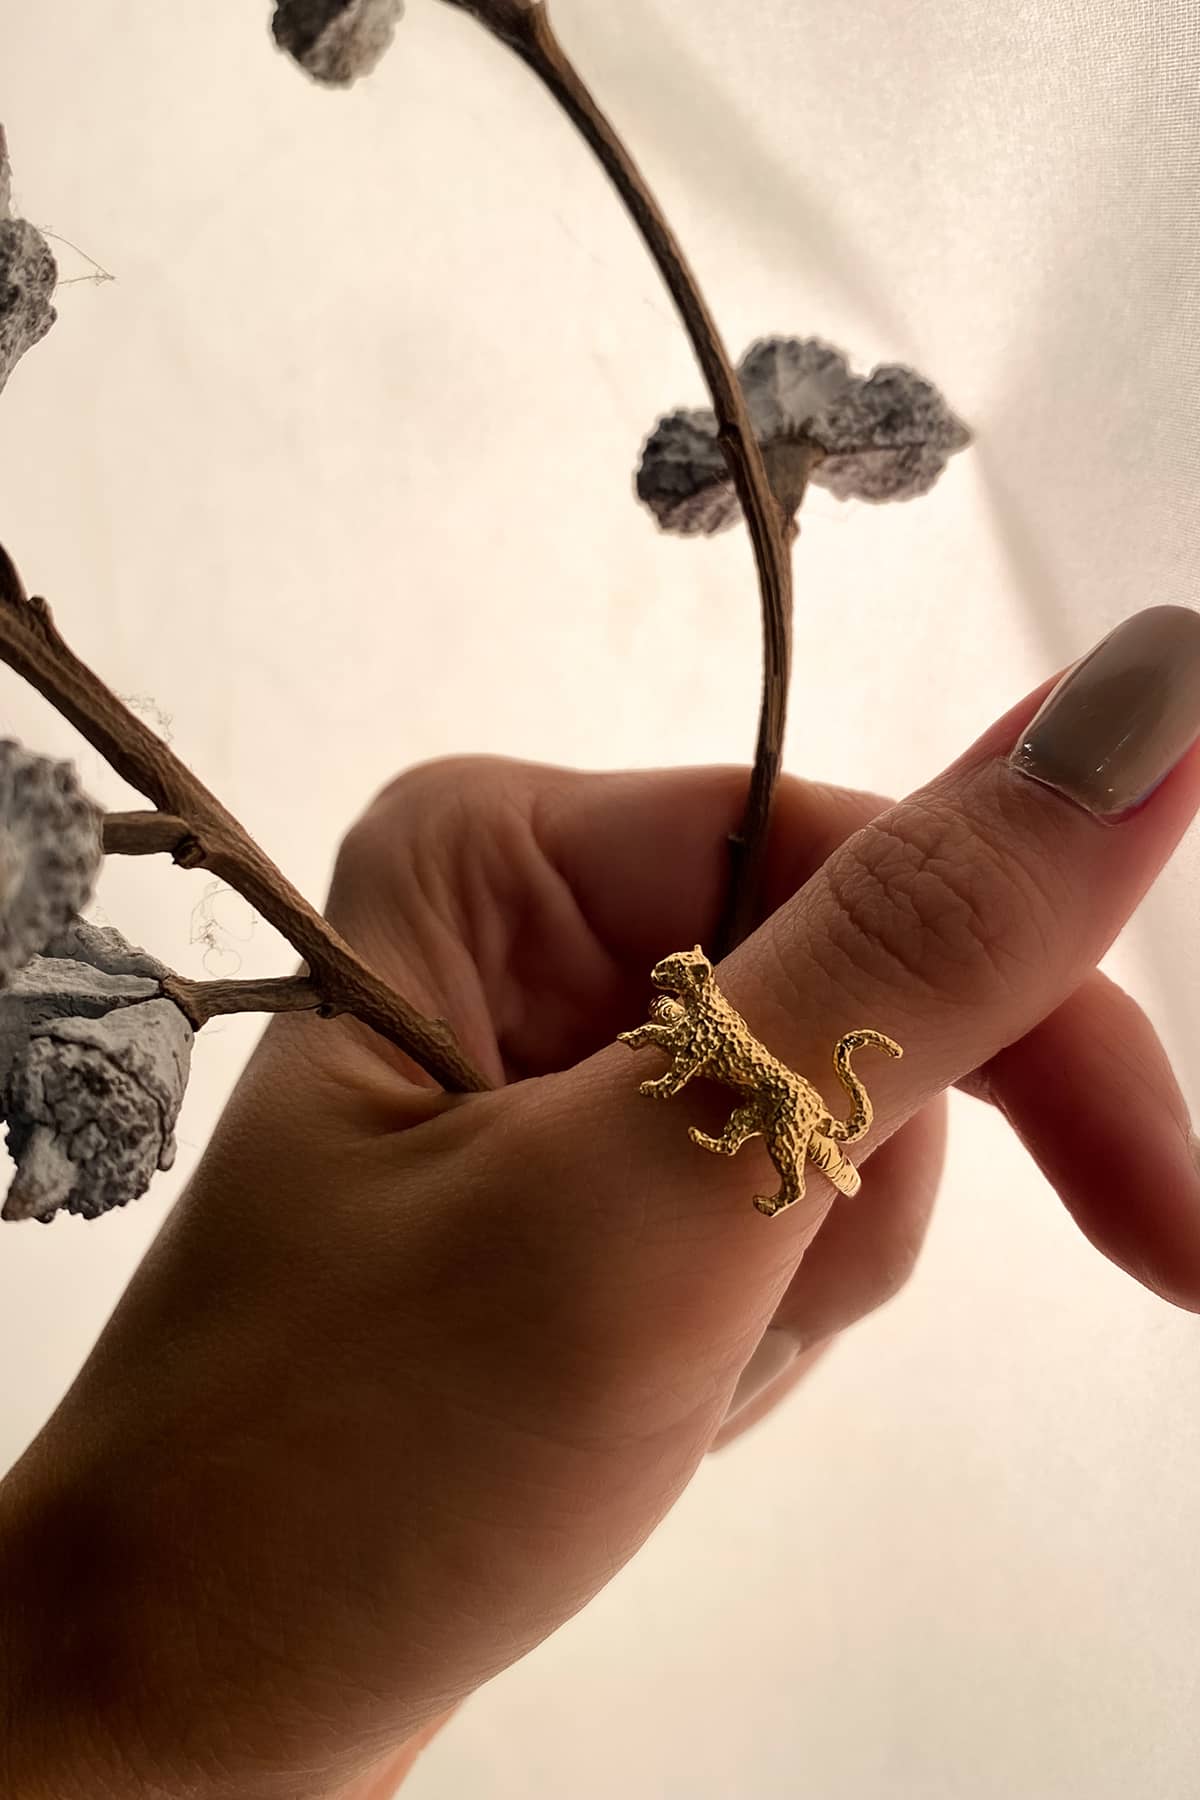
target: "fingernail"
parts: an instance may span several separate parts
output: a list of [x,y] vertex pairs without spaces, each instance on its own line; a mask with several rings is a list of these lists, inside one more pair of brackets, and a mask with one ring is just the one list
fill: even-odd
[[770,1326],[766,1331],[745,1367],[734,1390],[726,1415],[728,1420],[744,1408],[775,1380],[786,1371],[799,1353],[800,1347],[799,1341],[791,1332]]
[[1200,611],[1164,605],[1144,611],[1120,625],[1065,675],[1021,736],[1009,759],[1014,769],[1061,792],[1099,818],[1113,820],[1144,801],[1200,736]]

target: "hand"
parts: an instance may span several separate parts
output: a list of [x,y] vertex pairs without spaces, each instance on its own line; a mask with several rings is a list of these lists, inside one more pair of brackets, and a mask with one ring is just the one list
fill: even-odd
[[[899,805],[787,781],[773,823],[765,923],[719,970],[720,986],[777,1056],[820,1080],[838,1036],[866,1024],[896,1037],[906,1056],[862,1070],[877,1107],[860,1197],[841,1201],[813,1169],[804,1201],[769,1223],[749,1203],[770,1172],[757,1142],[732,1159],[709,1157],[688,1141],[689,1124],[720,1134],[731,1100],[696,1084],[667,1105],[638,1097],[642,1053],[612,1040],[645,1016],[652,962],[711,934],[746,777],[734,769],[593,775],[478,758],[425,765],[391,786],[347,837],[332,886],[330,918],[423,1010],[447,1017],[497,1092],[451,1098],[352,1021],[279,1018],[267,1031],[193,1180],[62,1407],[3,1490],[0,1523],[13,1790],[29,1796],[326,1796],[358,1777],[579,1609],[645,1540],[713,1444],[755,1348],[773,1344],[781,1382],[789,1348],[818,1346],[897,1289],[920,1246],[940,1163],[943,1091],[965,1081],[1003,1110],[1098,1248],[1172,1301],[1200,1309],[1200,1183],[1181,1097],[1146,1018],[1094,968],[1200,804],[1200,616],[1162,608],[1125,626],[1079,672],[1034,731],[1038,780],[1006,760],[1041,696],[1022,703],[932,784]],[[1163,777],[1150,798],[1115,826],[1059,791],[1117,812]]]

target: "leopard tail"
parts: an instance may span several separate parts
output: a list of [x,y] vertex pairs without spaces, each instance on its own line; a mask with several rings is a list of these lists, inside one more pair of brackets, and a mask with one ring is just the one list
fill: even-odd
[[868,1029],[861,1029],[846,1034],[838,1043],[834,1052],[835,1072],[851,1099],[851,1110],[846,1122],[833,1120],[827,1134],[836,1141],[844,1143],[854,1142],[863,1137],[870,1128],[874,1116],[873,1107],[861,1080],[853,1071],[850,1059],[855,1050],[865,1046],[876,1046],[897,1059],[903,1054],[901,1047],[882,1033]]

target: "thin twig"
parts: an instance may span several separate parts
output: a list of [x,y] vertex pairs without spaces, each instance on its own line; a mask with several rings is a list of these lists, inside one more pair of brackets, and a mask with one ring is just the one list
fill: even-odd
[[184,820],[170,814],[153,810],[114,812],[106,814],[103,823],[103,847],[105,854],[134,856],[167,853],[183,866],[187,866],[189,828]]
[[310,977],[300,976],[252,980],[219,980],[196,982],[173,973],[161,982],[163,995],[179,1006],[194,1028],[198,1030],[215,1017],[243,1013],[275,1013],[299,1011],[318,1011],[329,1018],[339,1009],[326,1002],[317,984]]
[[[376,976],[320,914],[285,878],[245,830],[147,725],[130,711],[72,651],[59,634],[44,599],[25,599],[23,586],[8,556],[0,546],[0,656],[55,706],[132,786],[186,831],[173,853],[182,867],[205,867],[226,881],[284,936],[304,960],[328,1010],[353,1015],[403,1051],[450,1092],[484,1091],[491,1083],[466,1059],[445,1022],[426,1018]],[[130,815],[117,815],[128,834]]]
[[717,327],[694,274],[644,177],[611,122],[603,113],[554,34],[545,5],[522,0],[448,0],[470,12],[529,66],[578,128],[611,179],[672,295],[710,391],[722,446],[750,532],[760,584],[764,648],[763,687],[754,765],[740,829],[730,840],[731,870],[724,912],[713,943],[713,954],[723,956],[747,935],[760,917],[767,840],[773,800],[781,765],[791,664],[792,580],[788,524],[774,498],[742,392]]

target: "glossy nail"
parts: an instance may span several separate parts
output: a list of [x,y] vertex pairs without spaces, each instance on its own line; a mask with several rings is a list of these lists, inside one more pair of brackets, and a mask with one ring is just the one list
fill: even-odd
[[1200,737],[1200,611],[1165,605],[1144,611],[1118,626],[1064,676],[1020,738],[1010,757],[1011,767],[1060,792],[1102,820],[1114,821],[1144,801]]

